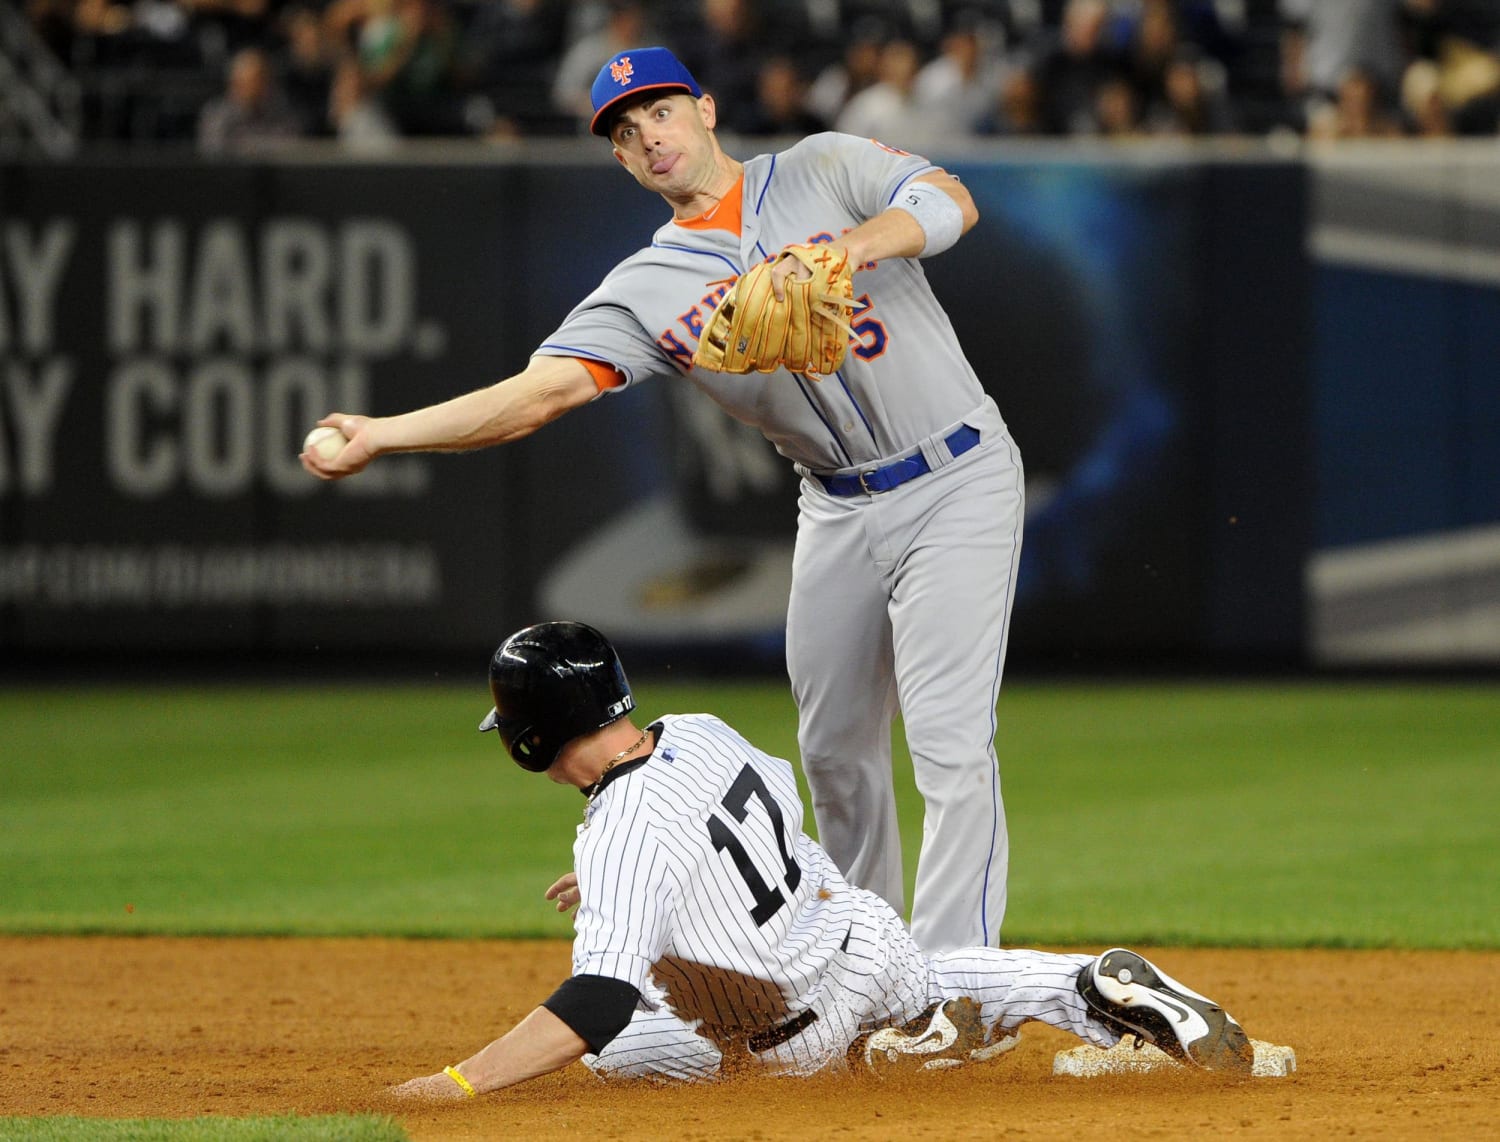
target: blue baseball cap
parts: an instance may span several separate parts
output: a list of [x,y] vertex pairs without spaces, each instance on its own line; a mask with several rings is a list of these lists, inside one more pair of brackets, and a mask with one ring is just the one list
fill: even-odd
[[591,94],[594,113],[590,126],[591,133],[602,136],[608,135],[607,113],[623,99],[650,90],[686,92],[696,99],[703,94],[698,82],[672,52],[663,47],[647,47],[621,51],[602,67],[592,86]]

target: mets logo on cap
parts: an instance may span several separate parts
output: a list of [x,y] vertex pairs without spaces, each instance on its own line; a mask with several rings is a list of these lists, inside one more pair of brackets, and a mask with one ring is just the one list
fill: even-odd
[[620,52],[602,67],[592,86],[591,96],[594,113],[590,126],[591,132],[600,136],[609,134],[610,111],[619,101],[649,90],[665,92],[682,91],[698,99],[703,92],[692,75],[670,50],[663,47],[645,47]]

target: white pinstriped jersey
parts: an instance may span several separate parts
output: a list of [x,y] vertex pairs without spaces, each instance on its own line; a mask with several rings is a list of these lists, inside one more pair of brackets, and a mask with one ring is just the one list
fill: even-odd
[[1092,956],[977,947],[929,956],[919,949],[894,911],[875,894],[848,885],[819,844],[801,832],[802,808],[791,766],[758,750],[722,721],[708,714],[663,716],[655,750],[646,762],[609,782],[589,805],[574,848],[580,892],[572,971],[625,980],[644,994],[632,1023],[587,1064],[602,1076],[704,1079],[718,1075],[729,1057],[778,1073],[805,1074],[844,1064],[847,1046],[862,1032],[911,1020],[932,1002],[964,994],[980,1002],[984,1026],[1007,1032],[1035,1018],[1107,1047],[1119,1036],[1092,1018],[1074,983]]
[[720,1026],[773,1026],[806,1007],[851,929],[851,895],[828,855],[802,831],[803,808],[790,764],[759,751],[717,717],[700,714],[663,717],[657,745],[647,764],[608,784],[588,807],[574,849],[581,898],[576,920],[573,973],[611,976],[649,992],[651,975],[667,990],[678,1015]]

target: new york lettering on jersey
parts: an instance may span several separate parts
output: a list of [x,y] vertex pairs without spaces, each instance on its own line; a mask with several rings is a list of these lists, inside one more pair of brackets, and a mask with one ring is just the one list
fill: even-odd
[[983,392],[915,258],[888,259],[856,274],[859,337],[838,376],[819,383],[781,372],[768,379],[690,369],[690,359],[707,314],[718,304],[724,281],[789,245],[832,240],[883,210],[904,183],[935,168],[925,160],[846,135],[815,135],[776,156],[761,155],[744,163],[741,233],[666,224],[655,233],[651,246],[622,261],[539,349],[540,353],[578,355],[615,365],[631,383],[649,376],[685,375],[733,416],[760,429],[783,456],[818,470],[836,470],[899,453],[972,412]]

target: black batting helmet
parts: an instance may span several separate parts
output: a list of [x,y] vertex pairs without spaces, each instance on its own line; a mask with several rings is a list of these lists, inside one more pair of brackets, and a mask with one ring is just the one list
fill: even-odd
[[537,773],[548,769],[564,746],[573,739],[611,724],[636,707],[629,685],[615,650],[600,632],[585,624],[564,621],[538,624],[514,633],[497,648],[489,665],[489,683],[495,707],[479,726],[480,731],[495,729],[514,760],[525,769]]

